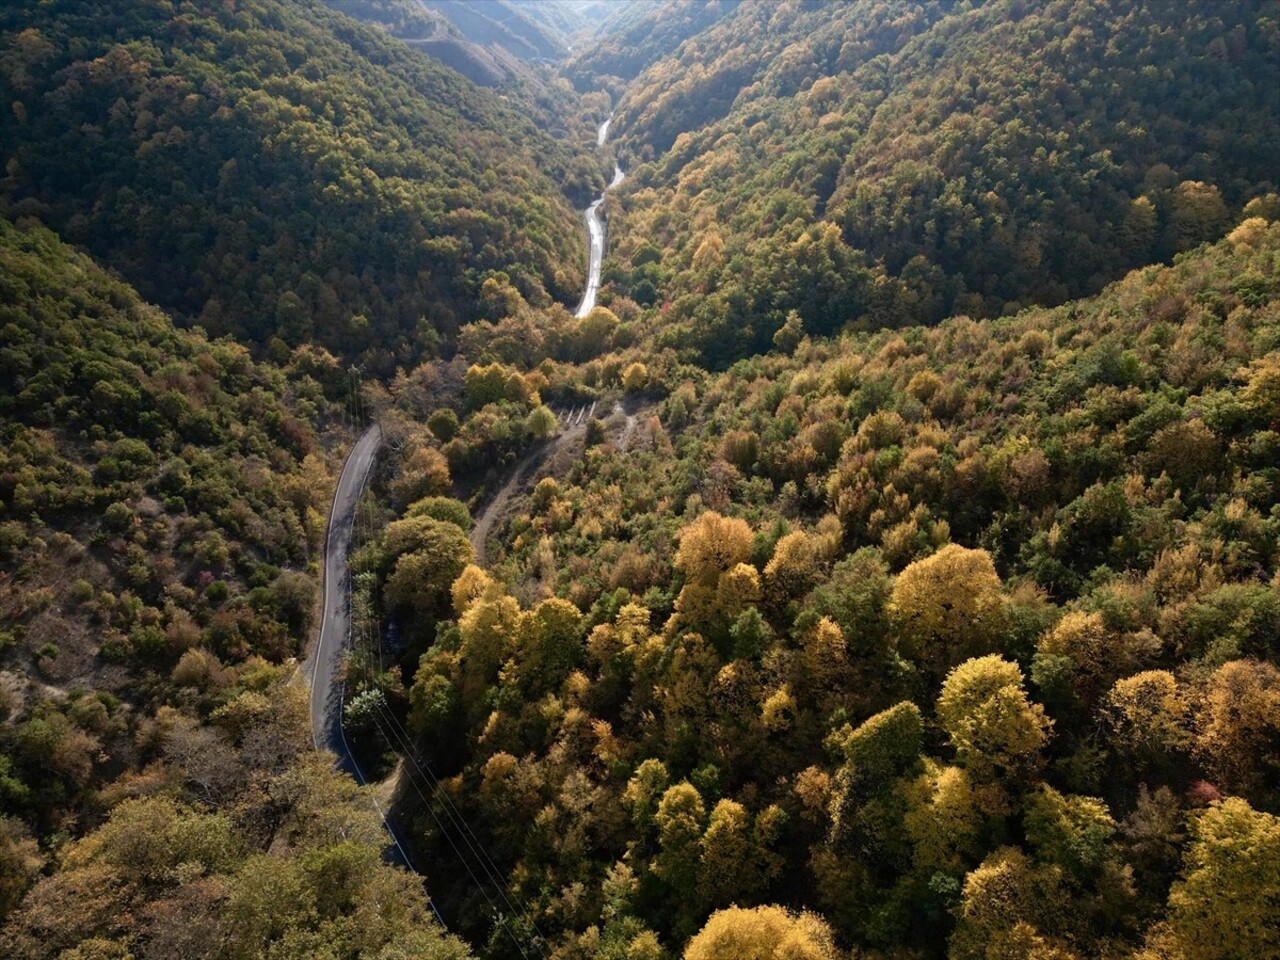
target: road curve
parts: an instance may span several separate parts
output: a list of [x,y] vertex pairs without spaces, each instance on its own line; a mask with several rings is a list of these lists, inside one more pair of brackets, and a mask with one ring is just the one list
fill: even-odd
[[[588,207],[584,215],[588,230],[588,277],[582,300],[574,316],[583,319],[595,306],[601,282],[601,275],[605,244],[605,226],[600,210],[608,191],[615,188],[623,181],[625,174],[620,165],[616,164],[613,178],[605,192]],[[598,127],[597,142],[598,146],[603,147],[607,138],[608,129],[612,119],[611,115]]]
[[375,424],[366,430],[349,453],[341,472],[332,502],[324,548],[323,612],[315,648],[304,670],[311,682],[311,723],[315,748],[331,750],[337,757],[339,767],[350,773],[363,785],[364,780],[346,744],[342,729],[342,684],[339,677],[350,631],[350,590],[348,560],[356,508],[372,469],[381,440],[381,429]]

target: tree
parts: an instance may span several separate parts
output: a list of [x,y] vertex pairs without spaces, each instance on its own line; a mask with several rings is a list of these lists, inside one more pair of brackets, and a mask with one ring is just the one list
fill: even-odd
[[1040,686],[1041,667],[1046,664],[1062,664],[1069,675],[1070,689],[1066,696],[1074,696],[1087,706],[1091,706],[1105,689],[1116,669],[1115,661],[1121,657],[1123,649],[1120,639],[1105,629],[1102,614],[1073,611],[1068,613],[1038,641],[1033,674]]
[[788,960],[839,960],[841,954],[835,947],[833,935],[826,923],[811,913],[796,914],[777,906],[763,906],[749,909],[733,907],[714,913],[699,933],[691,939],[685,949],[684,960],[774,960],[779,957]]
[[845,733],[843,737],[834,738],[854,781],[860,784],[881,785],[887,781],[911,771],[920,758],[924,733],[923,720],[919,708],[913,703],[904,701],[867,719],[858,727]]
[[1007,625],[1000,581],[990,555],[984,550],[975,550],[949,544],[931,556],[914,562],[902,571],[894,582],[889,611],[900,654],[918,664],[926,677],[936,681],[948,670],[964,660],[999,649]]
[[1181,181],[1172,193],[1172,225],[1175,236],[1176,249],[1185,250],[1203,242],[1219,238],[1227,225],[1228,213],[1218,186],[1200,181]]
[[432,447],[420,447],[405,457],[398,476],[391,485],[393,497],[398,504],[405,505],[428,496],[449,494],[451,487],[451,482],[447,460],[441,452]]
[[490,403],[496,403],[506,397],[508,381],[515,371],[499,363],[494,363],[483,366],[475,365],[470,366],[464,375],[464,385],[467,404],[471,409],[478,409]]
[[613,336],[619,325],[618,317],[608,308],[597,305],[577,323],[575,358],[583,362],[599,356],[607,350]]
[[760,578],[756,568],[746,563],[739,563],[720,576],[717,586],[716,602],[722,615],[729,619],[736,619],[742,612],[758,603],[761,598],[761,589]]
[[1269,426],[1280,421],[1280,357],[1270,354],[1252,362],[1247,368],[1240,369],[1235,376],[1245,383],[1238,395],[1242,405],[1259,424]]
[[658,807],[670,784],[667,768],[659,759],[650,758],[641,762],[629,780],[622,798],[624,805],[629,809],[633,822],[642,835],[647,833],[655,826]]
[[675,557],[675,565],[685,576],[687,582],[715,588],[721,575],[749,558],[751,546],[751,529],[743,520],[725,517],[713,511],[707,511],[682,530],[679,536],[679,544]]
[[557,690],[583,656],[582,614],[574,605],[560,598],[548,598],[520,616],[517,626],[517,644],[518,678],[530,702],[545,692]]
[[980,852],[980,830],[985,816],[965,769],[954,766],[942,766],[931,760],[925,762],[925,769],[912,783],[907,792],[908,809],[904,817],[903,826],[913,845],[913,863],[917,871],[927,877],[941,871],[960,877]]
[[649,372],[644,364],[637,362],[633,362],[625,368],[622,374],[622,384],[625,391],[629,393],[636,393],[642,390],[647,386],[649,378]]
[[388,525],[387,545],[393,556],[400,553],[386,585],[387,598],[394,606],[420,614],[438,616],[444,612],[451,595],[451,588],[467,566],[474,560],[474,551],[465,533],[453,523],[443,522],[426,515]]
[[780,538],[775,546],[773,556],[763,572],[772,598],[784,605],[788,600],[802,596],[812,587],[826,563],[828,546],[821,537],[801,531],[795,531]]
[[1104,802],[1095,798],[1065,795],[1044,784],[1027,801],[1024,823],[1027,838],[1040,861],[1057,865],[1080,883],[1095,878],[1107,862],[1114,857],[1112,841],[1118,827]]
[[712,510],[704,513],[681,531],[674,565],[685,575],[685,584],[677,600],[677,610],[683,619],[694,625],[710,625],[730,615],[735,616],[740,610],[727,614],[720,606],[719,589],[724,575],[729,574],[731,583],[725,586],[725,598],[735,603],[750,592],[749,575],[738,569],[749,558],[752,538],[750,528],[745,522],[736,518],[727,518]]
[[531,435],[537,439],[545,439],[551,437],[557,432],[559,425],[559,419],[546,405],[539,405],[533,409],[527,417],[526,424]]
[[473,521],[470,511],[464,503],[451,497],[434,496],[421,499],[410,504],[406,512],[406,517],[426,516],[444,522],[452,523],[464,531],[470,531],[473,525]]
[[1273,788],[1280,776],[1280,670],[1265,661],[1238,660],[1223,664],[1209,678],[1197,712],[1195,750],[1205,761],[1211,773],[1227,788],[1249,794],[1265,787]]
[[846,640],[839,626],[830,618],[822,617],[814,627],[804,633],[801,640],[802,658],[807,683],[813,690],[827,692],[842,687],[849,668]]
[[25,830],[18,821],[7,817],[0,817],[0,921],[21,901],[28,888],[35,880],[42,861],[37,843],[27,835]]
[[459,618],[465,614],[473,602],[489,594],[498,589],[489,574],[474,563],[466,565],[451,586],[450,591],[454,614]]
[[317,587],[314,579],[306,574],[295,571],[285,571],[273,581],[271,586],[277,608],[294,636],[303,637],[309,632],[317,594]]
[[442,443],[448,443],[457,435],[460,425],[456,412],[449,408],[438,408],[427,418],[427,426],[435,437]]
[[995,803],[1010,789],[1015,789],[1039,768],[1041,750],[1048,738],[1052,723],[1039,705],[1030,701],[1025,692],[1020,668],[995,654],[967,661],[955,668],[944,682],[937,706],[938,720],[948,736],[959,762],[977,782],[990,787],[989,795]]
[[660,848],[653,865],[654,872],[669,884],[676,896],[687,897],[693,894],[697,879],[702,837],[705,831],[706,813],[704,802],[698,790],[685,780],[668,788],[662,795],[655,817]]
[[1166,757],[1185,746],[1189,736],[1186,725],[1187,706],[1175,677],[1167,670],[1145,671],[1116,681],[1104,700],[1101,713],[1110,731],[1112,745],[1124,755],[1146,763]]
[[787,314],[785,322],[774,334],[772,340],[774,347],[783,354],[792,354],[799,345],[804,335],[803,321],[799,313],[795,310],[791,310]]
[[956,910],[957,924],[949,943],[948,957],[952,960],[987,960],[1023,957],[1038,960],[1067,960],[1075,955],[1066,951],[1060,940],[1053,939],[1066,925],[1071,902],[1063,890],[1060,870],[1055,867],[1037,865],[1016,848],[1006,847],[994,852],[965,878],[960,903]]
[[702,839],[702,849],[700,861],[700,898],[705,907],[723,907],[741,898],[748,897],[757,885],[757,873],[753,859],[750,829],[750,817],[745,807],[731,799],[722,799],[716,804],[709,817],[707,829]]
[[1274,786],[1280,773],[1280,670],[1263,660],[1232,660],[1218,668],[1208,680],[1198,704],[1196,723],[1198,734],[1194,748],[1218,779],[1232,790],[1251,792]]
[[1280,818],[1252,809],[1245,800],[1233,797],[1214,804],[1192,821],[1192,841],[1185,858],[1182,877],[1169,894],[1169,914],[1175,940],[1186,960],[1232,960],[1280,956],[1280,925],[1277,921],[1280,901]]
[[918,707],[909,702],[904,702],[869,718],[853,731],[848,728],[832,736],[829,742],[843,753],[844,759],[834,778],[831,803],[831,837],[835,844],[856,846],[863,855],[873,852],[882,852],[896,844],[900,835],[896,823],[885,831],[883,819],[887,815],[883,804],[870,803],[874,798],[886,798],[895,790],[899,779],[914,774],[919,768],[923,734],[923,721]]
[[497,679],[499,668],[513,645],[521,610],[515,599],[492,590],[469,605],[458,621],[462,644],[460,653],[461,677],[459,700],[472,711],[484,710],[483,693]]

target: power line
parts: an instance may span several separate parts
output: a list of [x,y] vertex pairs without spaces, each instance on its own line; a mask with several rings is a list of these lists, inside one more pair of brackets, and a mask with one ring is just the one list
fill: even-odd
[[[401,749],[407,762],[422,775],[423,779],[439,799],[446,815],[459,833],[464,844],[509,910],[538,936],[532,942],[540,957],[546,958],[538,942],[546,939],[528,913],[513,900],[515,894],[505,882],[498,868],[449,796],[447,791],[425,762],[420,763],[414,753],[410,736],[386,704],[375,702],[376,709],[381,710],[394,736],[394,743],[390,737],[388,743]],[[424,803],[428,802],[410,775],[410,782]],[[455,851],[460,853],[451,838],[447,838]],[[476,880],[474,873],[467,867],[469,874]]]
[[[546,939],[529,913],[515,902],[515,893],[504,880],[501,872],[429,766],[417,760],[410,735],[381,696],[374,696],[369,700],[373,722],[388,746],[401,751],[407,764],[417,772],[439,802],[442,810],[483,874],[513,918],[519,922],[531,946],[542,960],[547,960],[542,946]],[[355,604],[350,604],[352,619],[348,623],[349,636],[366,674],[365,680],[377,691],[376,678],[372,676],[376,651],[379,673],[386,672],[380,620],[376,613],[372,597],[364,597],[358,625],[351,622],[358,616]],[[516,935],[455,841],[410,771],[408,781],[485,901],[494,919],[511,937],[524,960],[529,960],[522,939]],[[365,503],[363,490],[353,512],[353,539],[361,545],[373,536],[374,522],[371,506]],[[347,406],[353,435],[363,422],[365,414],[355,367],[350,367],[350,386]],[[374,803],[392,839],[408,864],[408,858],[388,819],[375,799]],[[341,729],[343,717],[340,713],[339,723],[344,747],[350,757],[360,783],[365,783],[357,761]],[[355,584],[348,557],[349,598],[354,592]],[[433,910],[444,925],[434,902],[428,897]]]

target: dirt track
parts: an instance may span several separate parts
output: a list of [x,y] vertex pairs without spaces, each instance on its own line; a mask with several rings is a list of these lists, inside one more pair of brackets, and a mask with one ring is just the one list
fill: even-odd
[[502,485],[488,501],[476,519],[470,538],[478,563],[482,566],[488,566],[486,543],[494,527],[505,511],[513,495],[521,485],[531,468],[547,459],[584,435],[586,430],[585,424],[579,424],[567,428],[549,440],[541,444],[528,454],[511,469]]

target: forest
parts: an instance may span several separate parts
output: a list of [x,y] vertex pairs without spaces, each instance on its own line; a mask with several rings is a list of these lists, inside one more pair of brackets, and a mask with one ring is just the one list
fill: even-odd
[[146,299],[215,333],[285,350],[311,342],[349,357],[377,376],[436,351],[460,323],[476,319],[480,285],[492,275],[513,283],[540,306],[568,298],[582,283],[574,210],[604,185],[603,173],[592,159],[547,134],[501,100],[374,29],[331,12],[318,1],[256,0],[227,4],[148,0],[100,9],[66,1],[7,5],[0,13],[0,33],[8,35],[0,92],[13,117],[0,128],[0,149],[8,160],[0,191],[0,212],[12,218],[33,215],[125,276]]
[[[91,9],[70,0],[22,1],[0,16],[0,596],[0,956],[24,960],[756,960],[1280,960],[1280,176],[1280,8],[1273,2],[667,0],[618,4],[388,0],[150,0]],[[310,687],[332,523],[349,524],[353,545],[337,587],[351,623],[334,709],[348,757],[322,751]],[[608,239],[598,306],[574,316],[585,277],[582,213],[618,162],[627,178],[602,195]],[[355,442],[376,426],[381,447],[369,483],[345,518],[333,493]],[[426,34],[503,66],[473,83]]]
[[765,350],[791,310],[797,310],[814,333],[933,323],[948,315],[993,316],[1094,294],[1126,272],[1220,236],[1250,199],[1277,188],[1273,146],[1280,135],[1280,94],[1275,83],[1280,43],[1274,4],[1058,2],[1038,4],[1000,0],[980,5],[865,3],[749,3],[644,72],[621,98],[615,128],[621,152],[637,160],[616,219],[619,238],[611,278],[641,305],[661,304],[665,343],[713,367]]

